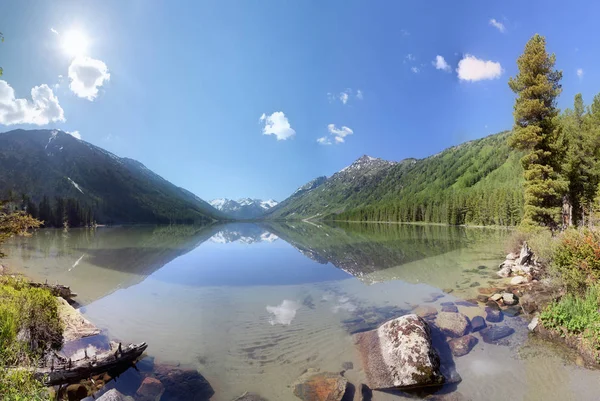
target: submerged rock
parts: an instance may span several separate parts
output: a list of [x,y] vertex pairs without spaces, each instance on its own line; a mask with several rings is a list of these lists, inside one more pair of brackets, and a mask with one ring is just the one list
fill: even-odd
[[233,401],[267,401],[266,399],[258,395],[258,394],[246,392],[240,396],[234,399]]
[[415,314],[411,314],[386,322],[375,330],[355,335],[356,343],[361,356],[369,387],[375,390],[388,389],[404,389],[443,384],[445,380],[440,371],[440,358],[432,344],[430,328],[424,320]]
[[161,397],[164,392],[164,387],[161,381],[155,378],[151,377],[146,377],[142,382],[140,386],[136,392],[135,397],[136,401],[160,401]]
[[528,280],[526,277],[522,276],[515,276],[511,279],[510,284],[513,285],[518,285],[523,284],[528,282]]
[[340,401],[344,395],[348,382],[344,377],[337,373],[331,373],[327,372],[321,373],[313,369],[310,369],[299,378],[294,386],[294,394],[299,398],[305,401]]
[[499,309],[487,308],[485,309],[486,313],[486,319],[488,322],[492,322],[494,323],[499,322],[503,320],[503,314],[501,310]]
[[499,340],[506,337],[512,335],[515,331],[514,329],[508,326],[504,325],[494,325],[480,331],[483,341],[490,344],[494,344]]
[[115,389],[111,389],[98,398],[96,401],[134,401],[133,397],[125,396]]
[[457,306],[453,305],[443,305],[442,308],[442,312],[446,312],[457,313],[458,311],[458,310]]
[[413,310],[413,313],[422,318],[429,318],[434,317],[438,313],[437,309],[431,306],[427,305],[421,305],[419,306]]
[[452,353],[456,357],[464,356],[469,353],[478,342],[477,338],[471,335],[465,335],[465,336],[453,339],[448,342]]
[[475,316],[471,321],[471,328],[472,332],[476,332],[481,330],[488,326],[487,325],[483,317],[481,316]]
[[514,317],[517,316],[521,314],[521,308],[517,305],[512,305],[514,306],[510,306],[503,309],[503,313],[508,316],[510,317]]
[[440,312],[437,316],[435,320],[435,325],[446,335],[452,337],[460,337],[468,333],[470,323],[468,318],[464,314],[460,313],[444,312]]
[[193,401],[208,401],[214,394],[214,390],[208,381],[195,369],[184,369],[177,367],[166,365],[155,365],[154,372],[155,378],[161,381],[164,386],[165,390],[160,400],[163,401],[177,401],[183,399]]

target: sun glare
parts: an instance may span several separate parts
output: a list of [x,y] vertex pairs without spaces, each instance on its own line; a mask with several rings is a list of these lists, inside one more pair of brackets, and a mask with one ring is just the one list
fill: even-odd
[[62,45],[63,49],[68,55],[73,56],[79,56],[83,55],[87,49],[88,43],[86,36],[82,32],[73,30],[65,33],[63,37],[63,41]]

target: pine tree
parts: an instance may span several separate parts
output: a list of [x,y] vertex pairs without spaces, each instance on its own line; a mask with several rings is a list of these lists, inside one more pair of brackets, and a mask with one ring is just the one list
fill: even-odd
[[561,199],[567,188],[567,182],[560,177],[561,151],[563,147],[561,141],[560,126],[557,121],[558,111],[555,100],[561,91],[560,81],[562,77],[562,71],[554,70],[555,56],[547,54],[545,38],[536,34],[527,43],[524,52],[517,61],[520,72],[509,80],[509,86],[517,95],[514,110],[515,125],[510,143],[512,147],[526,152],[521,161],[524,169],[525,187],[525,203],[522,224],[526,226],[539,224],[554,228],[560,224]]

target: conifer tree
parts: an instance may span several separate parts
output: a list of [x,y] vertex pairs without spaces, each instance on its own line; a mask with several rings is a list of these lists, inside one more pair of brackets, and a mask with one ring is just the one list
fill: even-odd
[[561,91],[560,81],[562,77],[562,72],[554,69],[556,55],[547,53],[545,37],[536,34],[527,43],[524,52],[517,61],[519,73],[509,80],[509,86],[517,95],[514,110],[515,125],[510,142],[511,146],[526,152],[521,161],[524,169],[525,187],[525,203],[522,224],[526,226],[541,225],[555,228],[559,225],[561,212],[561,199],[567,188],[567,182],[559,175],[563,146],[561,142],[560,126],[557,121],[558,111],[555,100]]

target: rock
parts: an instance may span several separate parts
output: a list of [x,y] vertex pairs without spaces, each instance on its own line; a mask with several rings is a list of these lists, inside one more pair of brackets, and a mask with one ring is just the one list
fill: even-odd
[[115,389],[111,389],[95,400],[98,401],[134,401],[133,397],[125,396]]
[[[430,328],[424,320],[415,314],[409,314],[387,322],[375,330],[354,335],[369,386],[373,390],[394,388],[401,389],[443,384],[445,380],[440,370],[440,358],[432,344]],[[454,313],[442,312],[451,315],[458,315]]]
[[450,337],[459,337],[463,336],[468,333],[470,324],[469,320],[465,315],[461,313],[442,312],[437,315],[435,321],[435,325],[446,335]]
[[434,302],[441,298],[442,298],[446,295],[439,293],[430,293],[429,296],[424,299],[424,302],[429,303]]
[[419,306],[413,310],[413,313],[420,317],[424,318],[428,318],[433,317],[438,313],[437,309],[432,306],[426,305],[421,305]]
[[463,301],[458,301],[454,304],[461,306],[472,307],[478,307],[477,302]]
[[247,392],[234,399],[233,401],[268,401],[264,398],[263,398],[257,394]]
[[454,290],[451,288],[446,288],[442,290],[444,293],[449,294],[453,292]]
[[320,373],[313,369],[310,369],[299,378],[294,386],[294,394],[299,398],[305,401],[340,401],[344,395],[348,382],[344,377],[337,373],[330,373],[328,372]]
[[538,316],[534,316],[534,317],[528,325],[528,330],[532,332],[534,331],[537,326],[539,322],[539,318]]
[[162,382],[155,378],[151,377],[145,377],[135,394],[136,401],[160,401],[161,397],[165,390]]
[[513,317],[517,316],[521,314],[521,308],[517,305],[512,305],[514,306],[510,306],[503,309],[503,313],[508,316]]
[[501,268],[497,273],[498,276],[501,277],[505,278],[510,276],[512,272],[512,266],[510,265],[501,264]]
[[513,261],[517,259],[518,255],[512,252],[508,254],[507,254],[505,259],[508,260]]
[[342,368],[345,370],[350,370],[354,368],[353,362],[345,362],[342,364]]
[[478,342],[477,338],[471,335],[466,335],[461,337],[453,339],[448,342],[452,353],[455,357],[459,357],[468,354],[477,343]]
[[443,305],[442,308],[442,312],[446,312],[457,313],[458,311],[458,310],[457,306],[453,305]]
[[499,310],[501,309],[499,305],[494,301],[490,299],[486,304],[486,308],[487,308],[494,310]]
[[508,336],[512,335],[515,331],[514,329],[505,325],[494,325],[486,328],[480,331],[483,341],[489,344],[494,344],[499,340]]
[[372,401],[372,390],[365,384],[361,383],[359,387],[360,401]]
[[494,294],[490,297],[490,300],[498,302],[496,301],[499,301],[502,297],[502,295],[498,293]]
[[443,306],[452,306],[456,304],[453,302],[447,301],[445,302],[441,302],[440,305]]
[[85,385],[81,384],[72,384],[67,387],[66,391],[67,397],[69,401],[78,401],[88,396],[88,390]]
[[483,265],[481,265],[477,267],[479,270],[482,270],[487,268],[487,266]]
[[195,369],[185,369],[168,365],[155,365],[154,373],[156,378],[161,381],[164,386],[165,390],[160,400],[163,401],[175,401],[183,399],[193,401],[208,401],[214,394],[214,390],[207,380]]
[[466,398],[465,397],[462,393],[455,391],[454,392],[441,394],[435,394],[425,397],[425,400],[430,401],[464,401],[471,400]]
[[472,332],[476,332],[481,330],[488,326],[487,325],[483,317],[481,316],[475,316],[471,321]]
[[505,293],[503,294],[502,295],[502,299],[505,305],[512,306],[510,305],[515,305],[518,303],[518,299],[514,294],[510,293]]
[[523,284],[528,282],[527,278],[523,276],[515,276],[511,279],[510,284],[513,285],[518,285]]
[[503,320],[503,314],[499,309],[487,308],[485,309],[486,313],[486,320],[494,323],[499,322]]
[[514,274],[518,274],[523,275],[527,274],[527,275],[532,273],[532,269],[531,266],[525,265],[517,265],[519,264],[512,266],[512,273]]
[[471,283],[469,287],[473,288],[475,287],[479,287],[481,284],[480,283],[476,281],[476,282]]
[[520,254],[517,258],[516,260],[516,264],[521,265],[526,265],[531,263],[532,261],[533,253],[526,242],[524,242],[521,249]]
[[484,303],[486,303],[488,300],[489,299],[488,296],[481,294],[479,294],[476,299],[477,299],[477,301]]

